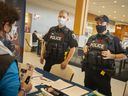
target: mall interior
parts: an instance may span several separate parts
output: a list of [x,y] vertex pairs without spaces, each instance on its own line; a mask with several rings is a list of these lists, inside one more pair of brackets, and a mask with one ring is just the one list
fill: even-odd
[[[59,88],[61,84],[62,89],[65,87],[63,86],[68,86],[70,90],[62,90],[62,92],[66,93],[69,96],[103,96],[101,95],[82,95],[84,94],[90,92],[84,89],[84,78],[86,74],[85,72],[82,72],[81,67],[81,62],[83,59],[81,54],[80,54],[87,41],[89,37],[95,34],[97,34],[96,27],[96,23],[95,18],[98,16],[102,15],[106,15],[110,19],[109,24],[107,28],[112,35],[116,36],[120,39],[120,43],[124,50],[127,50],[128,46],[128,9],[127,11],[128,5],[128,0],[2,0],[9,4],[13,5],[17,9],[20,14],[20,19],[16,24],[16,26],[10,31],[13,31],[11,35],[14,34],[18,34],[18,39],[13,41],[16,45],[17,50],[16,55],[17,60],[18,60],[20,65],[24,68],[28,64],[32,65],[34,69],[33,70],[33,74],[29,73],[28,71],[27,75],[31,74],[31,78],[30,82],[32,83],[32,87],[31,91],[26,95],[29,96],[68,96],[66,95],[41,95],[41,91],[39,91],[43,85],[44,84],[50,85],[50,87],[53,82],[57,82],[59,83],[53,84],[57,90],[61,90],[61,88],[59,89]],[[72,70],[73,72],[69,79],[65,78],[65,74],[70,74],[71,72],[67,70],[67,72],[56,68],[52,74],[52,72],[48,73],[45,74],[43,67],[46,63],[44,61],[43,64],[40,63],[41,53],[43,49],[42,46],[44,42],[43,43],[43,38],[52,26],[57,26],[58,24],[58,14],[61,9],[68,11],[69,13],[69,19],[66,25],[69,29],[73,30],[74,33],[76,37],[78,44],[78,48],[77,46],[75,52],[68,65]],[[115,60],[115,69],[116,71],[111,80],[111,86],[112,96],[128,96],[128,59],[124,59],[122,60]],[[33,40],[33,33],[36,31],[37,40]],[[55,77],[59,78],[59,81],[54,81]],[[70,87],[71,85],[68,84],[74,84],[75,86],[74,88]],[[53,81],[49,79],[52,77]],[[59,71],[63,71],[62,73]],[[55,73],[59,73],[59,75],[57,74]],[[127,54],[128,56],[128,51]]]

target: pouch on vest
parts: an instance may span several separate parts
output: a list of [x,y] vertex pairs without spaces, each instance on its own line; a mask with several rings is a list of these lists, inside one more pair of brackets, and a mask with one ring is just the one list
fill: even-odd
[[89,64],[93,65],[97,65],[100,61],[97,60],[101,58],[100,53],[99,51],[94,50],[92,51],[87,52],[87,59]]
[[88,55],[83,53],[82,55],[81,68],[82,72],[86,70],[88,67],[87,56]]

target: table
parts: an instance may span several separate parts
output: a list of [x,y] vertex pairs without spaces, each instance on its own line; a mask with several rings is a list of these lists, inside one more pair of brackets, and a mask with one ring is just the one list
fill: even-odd
[[122,74],[121,73],[122,67],[124,69],[125,68],[125,64],[126,64],[128,59],[123,59],[125,60],[120,60],[120,63],[118,75]]
[[125,83],[125,88],[124,89],[123,96],[127,96],[128,94],[128,81],[126,82]]
[[[91,92],[91,90],[85,87],[74,82],[73,82],[66,80],[63,79],[57,76],[55,76],[55,75],[45,71],[39,68],[35,68],[36,71],[44,75],[42,76],[46,78],[47,78],[53,81],[55,81],[59,79],[65,80],[64,81],[69,83],[73,85],[74,87],[74,85],[86,90],[90,92]],[[27,94],[27,96],[36,96],[34,95],[38,93],[41,92],[41,88],[43,88],[43,85],[39,84],[40,85],[36,85],[35,87],[38,91]],[[38,84],[38,81],[37,82]]]

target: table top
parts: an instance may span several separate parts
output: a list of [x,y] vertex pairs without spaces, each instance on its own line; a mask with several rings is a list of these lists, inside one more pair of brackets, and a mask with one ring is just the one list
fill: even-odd
[[[86,90],[90,92],[91,92],[91,90],[85,87],[74,82],[69,81],[62,78],[54,75],[54,74],[47,72],[39,68],[35,68],[35,70],[37,73],[42,74],[43,77],[48,78],[50,80],[55,81],[60,79],[70,84],[72,84],[72,86],[76,86]],[[33,83],[33,86],[38,90],[34,92],[30,92],[30,93],[26,95],[29,96],[35,96],[35,94],[37,94],[41,92],[41,88],[45,87],[44,86],[44,85],[39,83],[38,85],[38,81],[33,81],[37,83],[35,86]],[[35,79],[36,77],[36,76],[34,77]],[[37,77],[38,77],[39,76],[37,76]],[[41,76],[41,75],[40,75],[40,76]]]

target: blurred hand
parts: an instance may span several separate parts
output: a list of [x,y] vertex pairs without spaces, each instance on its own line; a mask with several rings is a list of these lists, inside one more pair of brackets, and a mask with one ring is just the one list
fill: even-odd
[[32,84],[30,83],[26,84],[25,82],[21,82],[21,88],[25,89],[26,92],[29,92],[32,88]]
[[111,50],[106,50],[108,51],[102,51],[102,53],[101,53],[103,57],[103,59],[113,59],[114,57],[113,53],[112,55],[110,51]]
[[61,69],[65,69],[68,63],[66,60],[62,62],[61,65]]
[[86,45],[83,49],[84,53],[86,54],[88,50],[88,47]]
[[40,63],[43,64],[44,62],[44,58],[40,58]]

